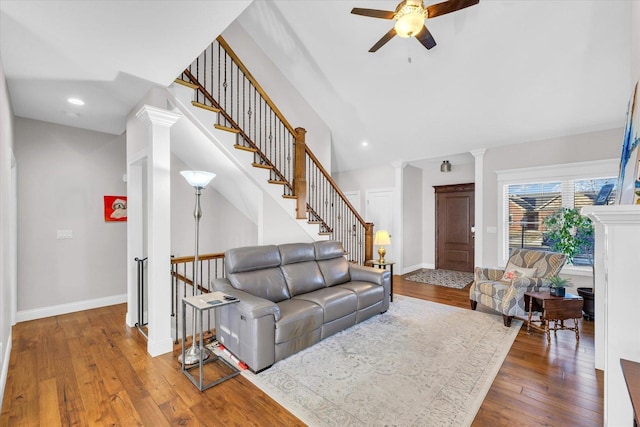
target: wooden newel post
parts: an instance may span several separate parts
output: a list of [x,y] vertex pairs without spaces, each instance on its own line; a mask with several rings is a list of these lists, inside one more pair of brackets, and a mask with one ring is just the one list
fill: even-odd
[[365,262],[373,259],[373,251],[374,223],[365,223]]
[[296,219],[307,219],[307,194],[306,171],[306,144],[305,140],[306,130],[299,127],[295,129],[294,158],[294,194],[297,199],[296,212]]

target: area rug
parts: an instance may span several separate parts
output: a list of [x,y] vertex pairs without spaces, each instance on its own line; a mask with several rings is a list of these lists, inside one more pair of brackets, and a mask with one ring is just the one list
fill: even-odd
[[514,320],[511,328],[504,327],[500,316],[477,312],[397,295],[388,311],[328,338],[313,346],[276,363],[270,368],[256,375],[248,371],[242,371],[245,377],[309,426],[462,426],[471,424],[517,334],[522,322]]
[[447,287],[460,289],[472,282],[474,277],[473,273],[438,269],[427,269],[419,272],[419,273],[406,277],[405,280]]

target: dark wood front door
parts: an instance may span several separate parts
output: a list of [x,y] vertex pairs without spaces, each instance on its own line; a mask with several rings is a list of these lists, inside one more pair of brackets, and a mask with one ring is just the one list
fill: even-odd
[[463,184],[440,186],[434,186],[436,201],[436,268],[457,271],[472,272],[474,267],[474,237],[473,228],[475,220],[474,207],[474,183]]

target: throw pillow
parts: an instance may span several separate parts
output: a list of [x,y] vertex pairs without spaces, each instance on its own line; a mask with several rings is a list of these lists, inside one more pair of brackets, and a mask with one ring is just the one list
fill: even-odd
[[537,268],[526,268],[517,266],[509,262],[505,268],[505,272],[502,278],[502,280],[508,281],[516,278],[523,277],[535,277],[536,272]]

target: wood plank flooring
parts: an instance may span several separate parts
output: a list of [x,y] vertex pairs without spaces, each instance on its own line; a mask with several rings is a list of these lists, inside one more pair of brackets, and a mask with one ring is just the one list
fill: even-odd
[[[0,419],[0,426],[57,426],[132,425],[157,426],[181,425],[238,426],[295,426],[304,424],[240,375],[204,392],[199,392],[181,372],[177,359],[179,347],[174,353],[152,358],[146,352],[146,342],[135,328],[127,328],[124,321],[126,306],[123,304],[16,324],[13,330],[13,346]],[[576,345],[574,333],[567,331],[559,332],[549,347],[541,333],[526,334],[526,328],[520,331],[474,421],[473,426],[547,425],[552,426],[602,426],[603,402],[603,375],[594,369],[593,322],[582,321],[580,343]],[[468,288],[459,290],[410,282],[397,275],[393,286],[396,293],[468,309]]]

